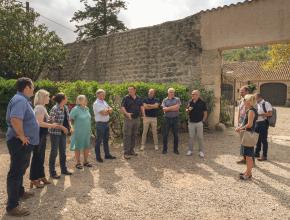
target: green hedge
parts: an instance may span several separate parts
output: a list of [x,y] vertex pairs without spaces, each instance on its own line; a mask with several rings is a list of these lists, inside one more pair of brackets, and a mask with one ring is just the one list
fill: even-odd
[[[139,82],[115,84],[109,83],[100,84],[94,81],[58,82],[54,82],[46,80],[35,82],[36,91],[40,89],[46,89],[52,96],[58,92],[63,92],[67,95],[69,103],[75,103],[77,95],[82,94],[86,95],[88,99],[88,105],[93,116],[92,107],[93,103],[95,100],[95,93],[97,89],[101,88],[106,91],[106,101],[113,107],[114,111],[111,117],[111,127],[115,136],[122,136],[122,130],[123,116],[120,112],[120,106],[122,98],[127,94],[127,89],[129,85],[134,85],[137,89],[137,94],[142,97],[147,97],[148,90],[153,87],[156,91],[156,97],[162,100],[167,96],[167,89],[172,86],[176,91],[176,96],[180,98],[182,103],[181,110],[181,124],[184,127],[187,117],[185,110],[186,103],[190,98],[189,89],[183,85],[177,84],[175,83],[169,84],[149,83]],[[0,113],[1,121],[1,129],[6,129],[5,114],[7,105],[12,96],[16,93],[15,84],[16,80],[5,80],[0,77],[0,94],[1,100],[0,104],[1,109]],[[203,88],[198,81],[191,87],[201,90],[201,95],[208,105],[209,111],[212,111],[214,104],[214,96],[213,91],[208,91]],[[160,109],[158,120],[159,130],[163,122],[162,112]],[[50,103],[49,108],[51,107],[52,103]]]

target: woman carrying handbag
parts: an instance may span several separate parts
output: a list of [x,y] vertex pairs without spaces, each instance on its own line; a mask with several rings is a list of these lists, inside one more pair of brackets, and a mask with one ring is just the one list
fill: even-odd
[[241,126],[236,129],[237,130],[235,131],[240,133],[241,140],[241,144],[244,148],[244,152],[243,153],[246,158],[246,165],[247,167],[245,172],[244,173],[240,173],[240,179],[243,180],[248,180],[252,178],[252,170],[254,163],[254,147],[256,144],[258,140],[258,135],[255,131],[255,126],[258,115],[257,111],[254,107],[256,104],[256,100],[255,95],[253,95],[249,94],[244,97],[244,101],[246,109],[246,116]]

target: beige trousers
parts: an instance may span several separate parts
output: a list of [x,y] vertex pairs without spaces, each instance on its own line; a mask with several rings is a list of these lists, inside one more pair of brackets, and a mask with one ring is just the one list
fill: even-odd
[[158,145],[157,127],[157,117],[144,117],[143,120],[143,131],[141,145],[143,145],[144,146],[146,142],[148,130],[150,125],[151,125],[151,128],[153,135],[154,144],[155,146]]

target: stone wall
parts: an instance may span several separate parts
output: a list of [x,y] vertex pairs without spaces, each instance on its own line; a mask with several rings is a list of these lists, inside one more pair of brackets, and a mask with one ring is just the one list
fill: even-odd
[[196,15],[177,21],[164,23],[160,25],[132,30],[122,33],[118,33],[86,41],[69,44],[67,46],[69,53],[63,69],[60,74],[52,74],[49,78],[55,80],[66,80],[73,81],[78,79],[87,80],[95,80],[99,82],[145,81],[160,82],[177,82],[185,84],[189,84],[201,77],[201,69],[200,58],[201,52],[200,23],[200,16]]

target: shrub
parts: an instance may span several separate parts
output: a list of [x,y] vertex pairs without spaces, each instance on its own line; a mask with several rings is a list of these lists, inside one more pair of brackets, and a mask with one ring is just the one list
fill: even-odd
[[256,84],[250,83],[248,86],[250,94],[254,93],[254,92],[257,88]]
[[234,106],[230,104],[230,100],[229,102],[225,97],[221,97],[221,105],[220,118],[220,122],[221,122],[227,126],[233,126],[233,114]]
[[[137,89],[137,95],[143,98],[147,96],[148,91],[151,87],[156,90],[156,96],[161,102],[167,95],[167,89],[171,87],[175,88],[177,97],[181,98],[182,105],[180,109],[180,120],[181,124],[186,125],[187,115],[185,111],[186,104],[190,97],[189,89],[186,86],[175,83],[167,84],[136,82],[131,83],[127,82],[118,84],[106,83],[100,84],[94,81],[54,82],[47,80],[42,80],[35,83],[36,92],[40,88],[48,90],[52,96],[59,92],[63,92],[67,95],[69,103],[74,104],[77,96],[81,94],[86,95],[88,99],[88,104],[92,117],[92,127],[94,131],[94,120],[92,106],[96,98],[95,93],[100,87],[106,91],[106,99],[108,103],[114,110],[110,118],[111,122],[111,127],[114,136],[122,136],[123,116],[120,111],[122,98],[127,94],[127,89],[129,85],[134,85]],[[16,80],[5,80],[0,77],[0,83],[1,109],[0,113],[1,117],[1,129],[6,129],[5,115],[8,102],[15,93],[16,92],[15,85]],[[214,98],[213,91],[207,91],[197,80],[192,88],[200,90],[202,99],[207,103],[209,111],[210,113],[214,106]],[[160,129],[163,123],[163,113],[160,109],[158,116],[158,129]],[[48,109],[52,106],[51,102]]]
[[6,129],[7,125],[6,124],[6,111],[8,103],[11,98],[16,92],[16,88],[15,86],[16,80],[10,79],[12,80],[5,80],[2,78],[0,78],[0,117],[0,129],[2,130]]

